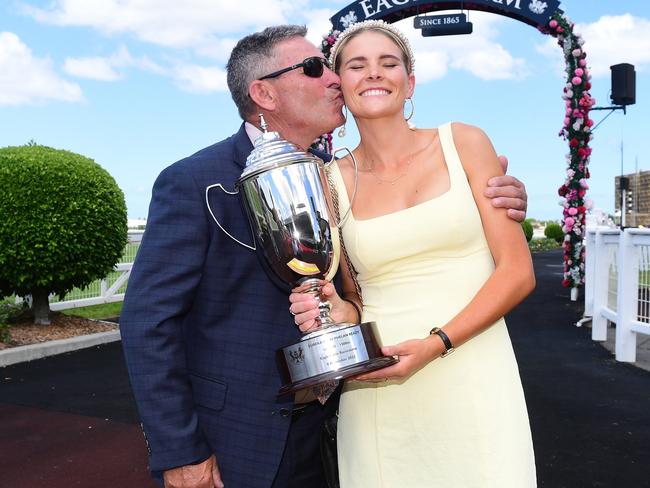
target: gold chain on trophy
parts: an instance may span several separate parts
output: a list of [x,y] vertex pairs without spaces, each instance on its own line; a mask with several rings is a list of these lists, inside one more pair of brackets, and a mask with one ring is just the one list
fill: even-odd
[[[360,286],[357,277],[357,272],[350,259],[344,242],[342,228],[339,228],[339,234],[340,246],[347,266],[353,281],[356,291],[361,302],[361,306],[363,307],[363,299]],[[340,215],[338,193],[335,184],[334,185],[331,169],[332,165],[329,165],[325,170],[332,198],[332,202],[334,209],[337,221],[340,222]],[[361,317],[359,317],[360,321]]]

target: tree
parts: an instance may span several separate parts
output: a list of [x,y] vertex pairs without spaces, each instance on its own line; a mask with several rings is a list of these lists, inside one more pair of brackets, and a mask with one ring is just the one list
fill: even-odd
[[124,195],[108,172],[86,156],[44,146],[31,144],[26,146],[0,148],[0,258],[0,297],[16,294],[32,296],[32,306],[37,323],[48,324],[49,305],[48,296],[53,293],[63,295],[75,287],[83,287],[107,275],[122,256],[127,237],[127,219]]

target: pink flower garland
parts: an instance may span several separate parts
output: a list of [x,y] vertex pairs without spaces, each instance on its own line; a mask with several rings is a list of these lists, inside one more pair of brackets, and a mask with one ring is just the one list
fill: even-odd
[[[323,35],[323,40],[321,44],[321,49],[326,59],[329,59],[331,49],[340,33],[340,31],[332,29],[328,34]],[[323,135],[312,144],[312,147],[321,151],[330,153],[333,149],[333,137],[331,132]]]
[[566,63],[567,81],[563,91],[566,109],[563,127],[559,135],[569,142],[569,152],[566,156],[567,165],[566,180],[557,192],[561,197],[560,204],[563,208],[562,228],[565,234],[563,246],[564,252],[564,272],[563,287],[579,288],[584,282],[584,241],[586,212],[591,206],[591,202],[585,199],[586,192],[589,187],[587,181],[589,177],[588,163],[592,150],[588,145],[592,138],[591,129],[593,122],[589,117],[589,112],[596,100],[588,93],[591,87],[589,71],[587,67],[586,54],[582,47],[584,42],[579,34],[573,33],[574,25],[565,15],[556,12],[553,16],[544,32],[557,38],[559,44],[563,49]]

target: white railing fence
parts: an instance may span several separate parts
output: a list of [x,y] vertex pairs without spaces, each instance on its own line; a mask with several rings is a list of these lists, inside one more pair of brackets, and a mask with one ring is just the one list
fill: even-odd
[[[105,278],[94,282],[82,289],[75,289],[70,292],[61,300],[55,294],[49,297],[50,305],[50,309],[54,311],[121,301],[124,299],[124,294],[133,263],[144,231],[134,231],[130,230],[128,233],[128,241],[120,263],[117,264],[112,272]],[[17,297],[15,302],[20,303],[24,299]]]
[[638,334],[650,335],[650,229],[625,229],[624,233],[616,229],[590,229],[587,233],[586,240],[587,250],[585,274],[585,316],[593,316],[592,331],[592,340],[606,341],[608,321],[616,323],[615,352],[617,361],[632,362],[636,360],[636,343]]
[[[587,247],[586,253],[593,269],[593,281],[588,283],[586,277],[585,284],[586,290],[590,288],[593,295],[592,324],[592,340],[605,341],[607,337],[607,331],[608,321],[616,322],[616,302],[618,271],[617,266],[620,231],[616,229],[598,229],[594,232],[589,230],[588,235],[593,233],[594,248]],[[585,300],[585,314],[587,314],[587,304]],[[585,299],[587,292],[585,291]]]
[[619,313],[619,320],[616,331],[616,354],[617,360],[631,362],[636,361],[636,341],[638,333],[650,336],[650,327],[647,316],[640,313],[648,302],[647,296],[649,283],[641,280],[641,274],[647,275],[649,271],[648,251],[650,247],[650,231],[635,229],[627,229],[622,236],[619,252],[620,259],[619,268],[619,275],[626,278],[619,280],[619,288],[617,306]]

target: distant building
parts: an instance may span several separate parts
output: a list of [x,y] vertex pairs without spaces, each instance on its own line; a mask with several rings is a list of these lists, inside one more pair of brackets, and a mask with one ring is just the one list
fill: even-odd
[[135,219],[129,218],[128,221],[127,225],[129,229],[139,229],[141,230],[145,228],[146,224],[146,219]]
[[[624,175],[624,177],[628,178],[629,186],[626,192],[625,211],[626,227],[637,227],[639,226],[650,227],[650,171],[642,171],[640,172]],[[615,177],[615,208],[617,215],[620,215],[621,203],[620,176]]]

